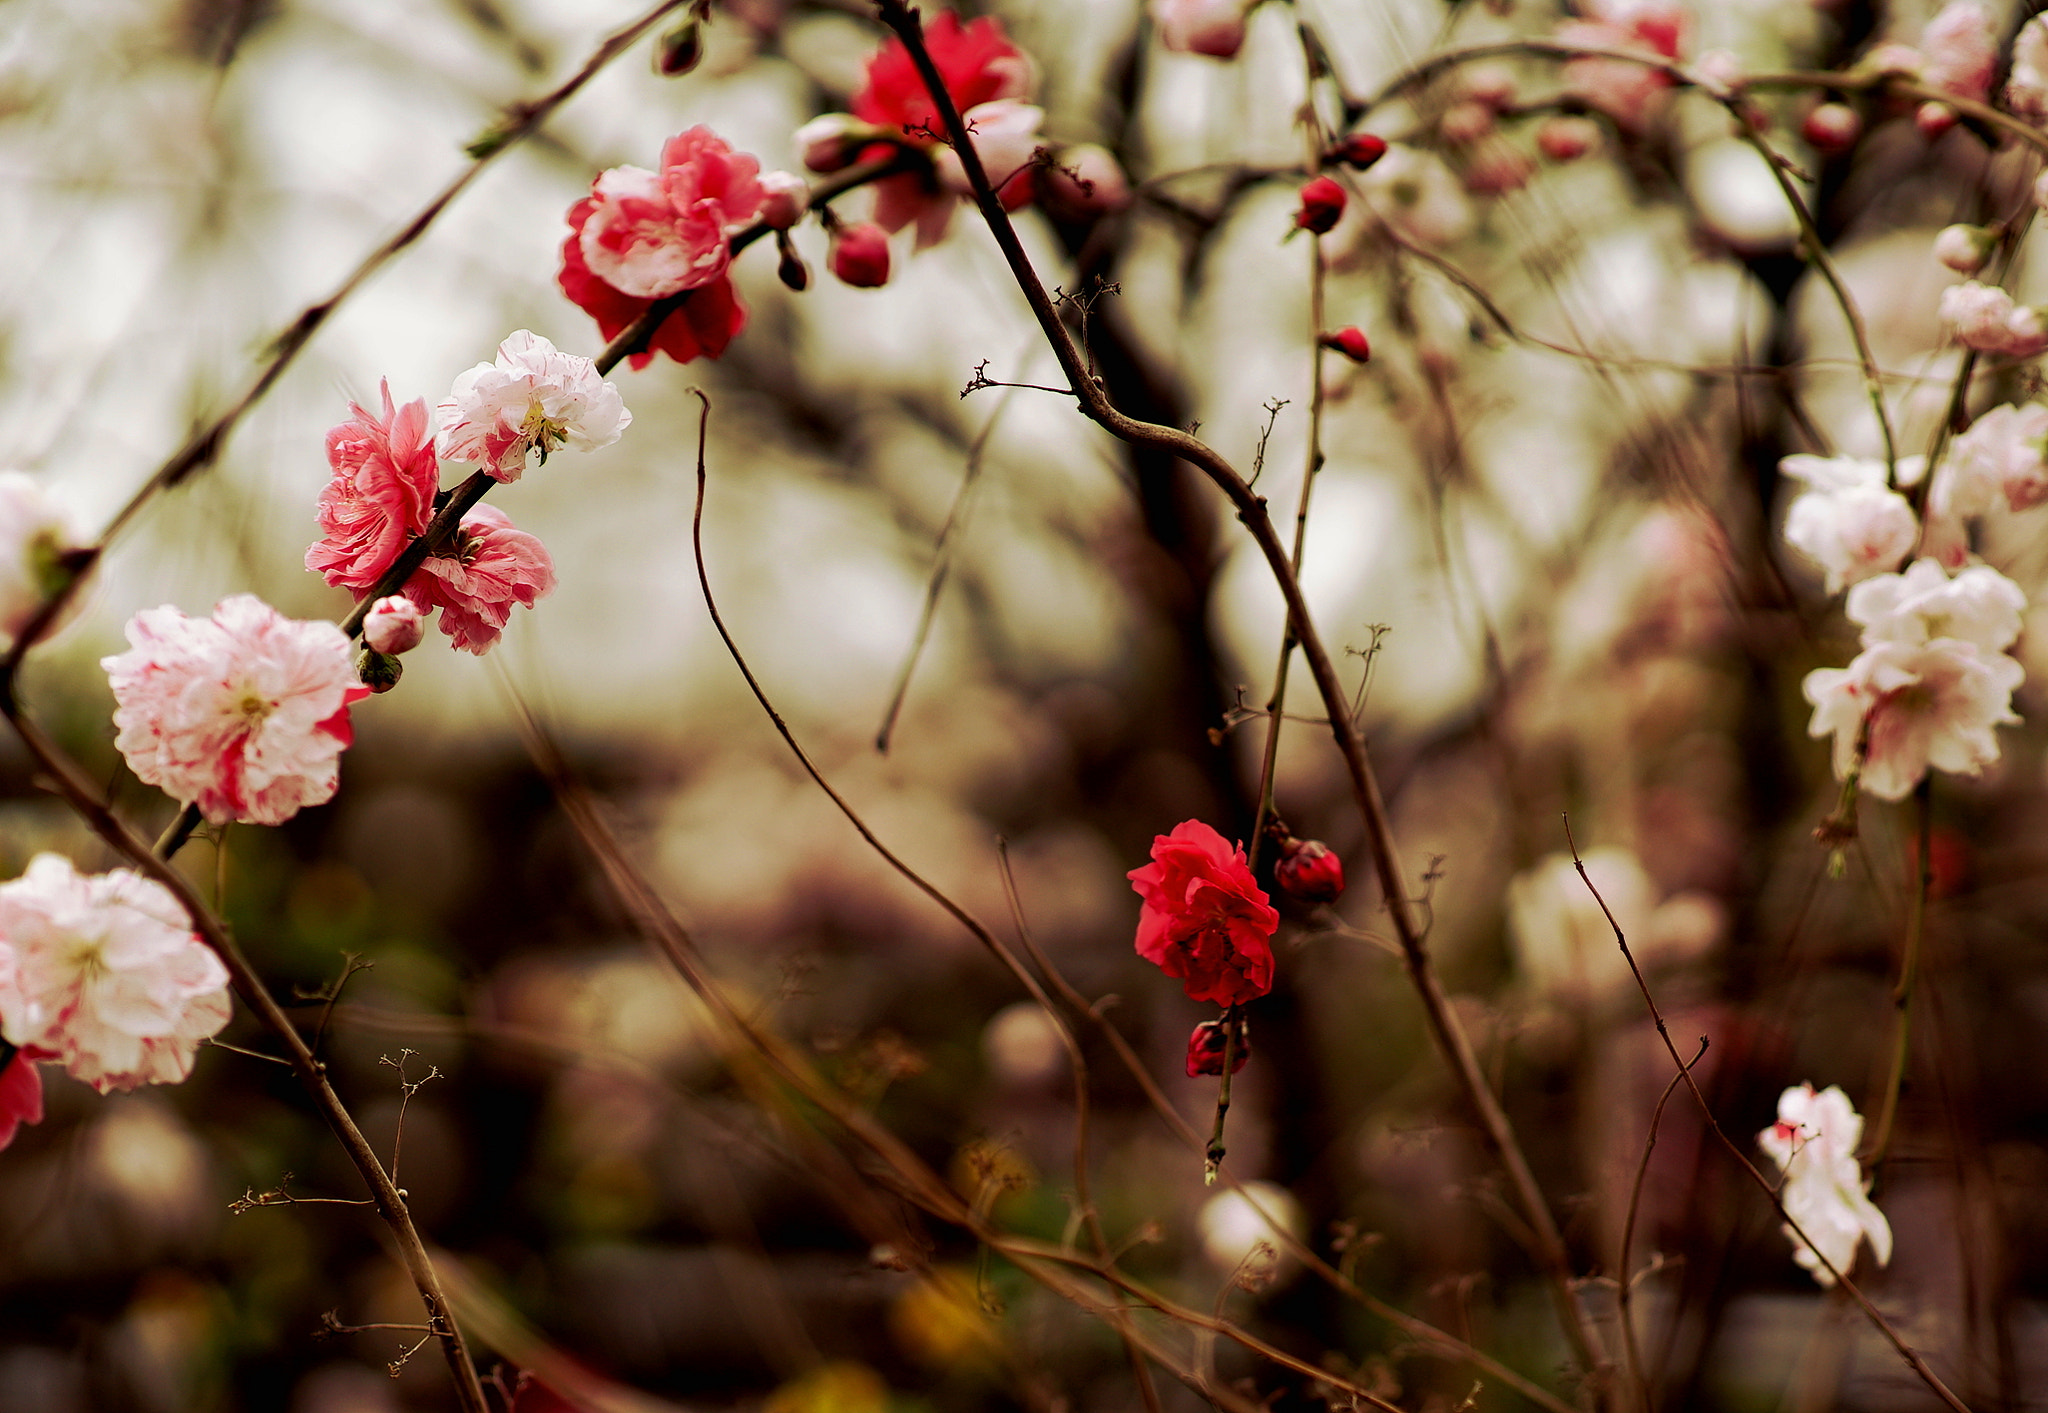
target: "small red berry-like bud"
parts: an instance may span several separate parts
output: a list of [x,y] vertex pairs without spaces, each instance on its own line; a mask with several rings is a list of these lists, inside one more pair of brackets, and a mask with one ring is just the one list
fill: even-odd
[[[1227,1038],[1226,1022],[1222,1019],[1197,1023],[1189,1038],[1186,1071],[1190,1078],[1222,1075]],[[1240,1016],[1237,1025],[1230,1072],[1235,1073],[1242,1069],[1250,1057],[1248,1027]]]
[[1354,133],[1339,140],[1325,155],[1325,162],[1340,162],[1360,170],[1370,167],[1386,154],[1388,146],[1384,139],[1370,133]]
[[1853,146],[1861,135],[1862,122],[1854,109],[1843,103],[1824,103],[1812,110],[1807,116],[1802,126],[1802,135],[1817,151],[1827,156],[1839,155]]
[[1319,840],[1290,840],[1283,844],[1284,856],[1276,867],[1275,878],[1281,890],[1297,900],[1312,903],[1332,903],[1344,892],[1345,882],[1341,859]]
[[776,235],[779,257],[777,273],[781,282],[793,291],[801,292],[808,287],[810,277],[808,269],[786,233],[778,230]]
[[881,287],[890,276],[890,254],[887,233],[878,225],[871,222],[840,226],[834,233],[830,244],[829,261],[833,272],[843,283],[862,288]]
[[1324,333],[1317,340],[1321,346],[1338,352],[1355,362],[1363,364],[1370,360],[1370,347],[1367,337],[1356,326],[1348,326],[1338,330]]
[[1295,221],[1296,228],[1308,230],[1317,235],[1326,233],[1334,227],[1343,214],[1347,200],[1345,191],[1336,181],[1328,177],[1317,177],[1305,184],[1300,193],[1301,203]]
[[1603,134],[1599,124],[1590,118],[1575,116],[1560,116],[1548,119],[1537,129],[1536,140],[1538,149],[1550,160],[1560,162],[1576,160],[1591,151],[1603,141]]
[[1956,124],[1959,116],[1954,108],[1946,103],[1931,101],[1920,105],[1915,114],[1915,122],[1921,133],[1930,140],[1939,138]]

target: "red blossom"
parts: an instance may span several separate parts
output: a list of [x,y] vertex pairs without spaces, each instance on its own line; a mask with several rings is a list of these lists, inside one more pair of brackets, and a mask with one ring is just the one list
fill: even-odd
[[1298,900],[1311,903],[1331,903],[1341,896],[1346,885],[1340,858],[1319,840],[1290,840],[1283,846],[1284,856],[1275,869],[1275,879],[1281,891]]
[[887,233],[874,222],[841,226],[832,236],[829,252],[829,262],[834,274],[846,284],[861,288],[878,288],[887,282],[890,272],[890,252]]
[[[1226,1020],[1215,1020],[1197,1023],[1189,1038],[1186,1068],[1187,1077],[1220,1076],[1223,1072],[1223,1063],[1228,1037]],[[1240,1017],[1236,1030],[1235,1043],[1231,1047],[1231,1073],[1235,1074],[1243,1068],[1251,1054],[1248,1029]]]
[[1371,356],[1370,346],[1366,335],[1354,325],[1323,333],[1318,340],[1321,346],[1338,352],[1353,361],[1361,364],[1369,361]]
[[1278,926],[1278,913],[1254,881],[1242,848],[1225,841],[1211,826],[1190,819],[1154,840],[1151,863],[1127,874],[1143,902],[1135,942],[1137,952],[1183,983],[1190,999],[1228,1006],[1241,1004],[1270,991],[1275,965],[1269,941]]
[[[949,11],[940,13],[924,27],[924,42],[947,92],[960,112],[997,99],[1026,97],[1032,85],[1030,61],[1005,37],[999,21],[989,16],[962,25],[957,15]],[[852,114],[867,122],[894,130],[911,129],[913,139],[935,141],[943,125],[923,81],[901,39],[893,36],[867,64],[867,84],[852,98]]]
[[552,559],[536,536],[514,529],[508,517],[493,507],[480,504],[463,518],[454,555],[431,555],[408,583],[404,592],[424,609],[441,608],[440,625],[455,647],[480,656],[496,643],[516,604],[529,607],[557,586]]
[[324,534],[305,555],[306,568],[322,574],[329,586],[343,586],[358,592],[370,588],[399,555],[410,538],[427,528],[440,475],[426,407],[422,399],[396,409],[387,382],[381,385],[383,410],[381,419],[357,404],[350,404],[353,420],[328,431],[325,445],[334,476],[320,494],[316,516]]
[[1372,133],[1353,133],[1340,140],[1325,156],[1326,161],[1340,162],[1359,170],[1368,168],[1385,156],[1389,146],[1384,139]]
[[43,1117],[43,1098],[40,1077],[27,1052],[8,1047],[8,1057],[0,1060],[0,1149],[11,1143],[20,1125],[40,1123]]
[[[645,367],[658,351],[684,364],[700,356],[717,358],[746,324],[747,314],[727,274],[688,292],[680,306],[656,329],[646,351],[634,354],[629,361],[636,370]],[[656,301],[630,296],[603,281],[590,270],[581,249],[581,232],[597,205],[587,198],[573,206],[567,216],[572,230],[562,246],[563,265],[557,280],[566,296],[595,320],[602,336],[609,342],[641,316]]]

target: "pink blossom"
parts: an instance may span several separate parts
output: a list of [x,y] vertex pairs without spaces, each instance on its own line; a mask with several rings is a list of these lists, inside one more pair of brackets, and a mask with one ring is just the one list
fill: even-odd
[[96,876],[81,875],[62,855],[36,855],[23,877],[0,886],[0,938],[16,960],[11,981],[0,975],[0,1034],[26,1053],[60,1060],[71,1075],[104,1091],[183,1080],[190,1072],[197,1044],[221,1030],[231,1015],[227,969],[192,930],[189,918],[168,889],[127,869]]
[[729,263],[728,237],[754,222],[764,199],[755,158],[736,152],[707,127],[698,126],[668,140],[659,174],[627,165],[601,173],[592,186],[594,208],[578,233],[581,250],[590,271],[623,293],[636,298],[657,299],[709,284],[721,276]]
[[1943,291],[1937,313],[1962,345],[1981,351],[2027,358],[2048,350],[2048,330],[2039,311],[2029,306],[2019,306],[2004,289],[1970,280]]
[[1869,1198],[1856,1153],[1864,1122],[1838,1085],[1816,1093],[1810,1083],[1785,1090],[1779,1102],[1777,1123],[1758,1134],[1758,1144],[1785,1175],[1780,1197],[1788,1215],[1815,1245],[1809,1246],[1787,1225],[1785,1233],[1795,1244],[1795,1258],[1822,1286],[1833,1286],[1836,1272],[1847,1273],[1865,1236],[1880,1266],[1888,1264],[1893,1244],[1889,1223]]
[[102,659],[116,699],[117,746],[138,778],[199,809],[209,821],[278,824],[307,806],[331,799],[337,785],[338,757],[353,737],[346,706],[368,693],[351,670],[349,641],[333,623],[290,620],[249,594],[223,599],[210,619],[193,619],[171,606],[138,612],[126,626],[131,651]]
[[327,453],[334,475],[319,497],[317,516],[323,535],[305,553],[306,568],[322,574],[328,584],[360,592],[369,589],[398,557],[408,540],[427,528],[440,475],[424,399],[395,408],[387,381],[381,384],[383,411],[381,419],[352,402],[353,419],[327,432]]
[[1538,127],[1536,138],[1537,148],[1550,160],[1560,162],[1575,160],[1594,150],[1601,143],[1603,135],[1599,124],[1591,119],[1574,116],[1559,116],[1547,119]]
[[2026,510],[2048,499],[2048,407],[2030,402],[2023,406],[2005,405],[1983,413],[1952,445],[1936,475],[1930,493],[1930,514],[1945,518],[1971,518],[1993,511],[2001,496],[2013,511]]
[[[962,115],[989,184],[1008,208],[1020,205],[1031,197],[1033,182],[1031,164],[1040,144],[1039,127],[1044,117],[1044,109],[1013,99],[1000,99],[976,106]],[[957,194],[969,196],[973,190],[959,156],[949,147],[933,152],[933,165],[941,184]]]
[[1060,150],[1054,163],[1044,170],[1039,195],[1044,205],[1060,218],[1079,220],[1116,212],[1129,205],[1131,197],[1127,177],[1114,155],[1099,144],[1081,144]]
[[1199,54],[1222,59],[1232,58],[1240,51],[1246,36],[1247,0],[1150,0],[1148,9],[1164,47],[1172,51]]
[[[43,1116],[43,1093],[39,1073],[26,1052],[18,1052],[0,1062],[0,1149],[7,1147],[13,1140],[20,1125],[41,1123]],[[0,969],[9,965],[8,948],[0,942]],[[0,995],[5,993],[6,982],[0,979]]]
[[592,360],[557,351],[549,340],[520,329],[500,344],[495,364],[479,364],[457,377],[449,398],[438,407],[445,422],[438,441],[443,457],[474,463],[499,482],[517,481],[523,472],[529,452],[538,452],[542,462],[563,444],[585,452],[615,443],[632,420],[615,386],[598,375]]
[[2010,655],[1984,652],[1971,642],[1945,636],[1919,644],[1885,641],[1872,643],[1844,669],[1817,668],[1804,679],[1802,693],[1815,710],[1808,731],[1815,738],[1834,735],[1833,760],[1835,776],[1846,779],[1866,715],[1871,719],[1869,746],[1860,786],[1880,799],[1901,800],[1931,768],[1973,776],[2000,756],[1993,727],[2018,722],[2010,697],[2025,671]]
[[1927,86],[1967,99],[1981,101],[1987,97],[1999,58],[1999,20],[1982,0],[1950,0],[1924,29],[1919,47],[1923,60],[1920,77]]
[[[77,546],[78,540],[69,515],[35,478],[21,472],[0,472],[0,633],[9,638],[17,637],[54,593],[70,581],[65,554]],[[76,611],[76,597],[66,614]]]
[[363,621],[363,640],[374,652],[390,655],[402,654],[417,646],[423,638],[425,625],[423,609],[409,597],[393,595],[377,599]]
[[480,656],[496,643],[516,604],[530,607],[557,586],[551,558],[536,536],[515,529],[508,518],[493,506],[479,505],[463,518],[455,545],[450,553],[430,556],[406,586],[405,593],[426,610],[441,608],[440,626],[455,647]]
[[2005,105],[2016,115],[2036,124],[2048,122],[2048,15],[2036,15],[2021,28],[2014,41],[2012,64],[2004,94]]
[[1989,655],[2007,650],[2018,638],[2027,598],[2017,584],[1986,564],[1964,567],[1952,578],[1936,560],[1922,557],[1901,574],[1886,574],[1866,580],[1850,590],[1845,605],[1847,616],[1864,629],[1860,639],[1866,647],[1883,641],[1917,645],[1939,638],[1958,639]]
[[[1792,501],[1783,530],[1786,541],[1823,570],[1829,594],[1893,567],[1913,550],[1920,528],[1908,501],[1888,486],[1885,463],[1851,458],[1823,458],[1802,454],[1784,458],[1779,467],[1786,476],[1806,482],[1809,488]],[[1924,457],[1901,458],[1898,468],[1901,484],[1915,482],[1924,470]]]

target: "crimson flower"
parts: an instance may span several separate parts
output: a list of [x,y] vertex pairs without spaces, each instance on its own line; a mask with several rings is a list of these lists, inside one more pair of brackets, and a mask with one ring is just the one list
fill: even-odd
[[1345,878],[1340,858],[1319,840],[1290,840],[1282,846],[1284,855],[1275,868],[1275,878],[1280,890],[1301,901],[1312,903],[1328,903],[1336,901],[1345,889]]
[[1,1045],[8,1057],[0,1060],[0,1149],[11,1143],[20,1125],[40,1123],[43,1117],[42,1085],[34,1064],[25,1052]]
[[1150,864],[1127,873],[1143,902],[1135,942],[1137,952],[1183,983],[1189,998],[1229,1007],[1255,998],[1271,990],[1274,962],[1270,941],[1278,926],[1278,914],[1254,880],[1241,847],[1228,842],[1206,823],[1189,819],[1153,841]]
[[1319,176],[1304,184],[1300,193],[1300,203],[1294,225],[1318,235],[1326,233],[1335,227],[1345,209],[1347,198],[1344,188],[1332,178]]
[[1245,1066],[1251,1054],[1248,1031],[1240,1012],[1233,1046],[1230,1042],[1227,1023],[1221,1019],[1197,1023],[1190,1034],[1186,1064],[1188,1078],[1222,1075],[1226,1047],[1232,1055],[1231,1073],[1235,1074]]

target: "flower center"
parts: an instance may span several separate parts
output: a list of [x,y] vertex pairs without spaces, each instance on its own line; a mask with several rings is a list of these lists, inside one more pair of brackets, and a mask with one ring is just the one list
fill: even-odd
[[109,969],[105,960],[103,940],[98,937],[78,936],[71,939],[67,952],[66,959],[70,967],[85,985],[91,985]]
[[542,406],[537,402],[530,405],[520,430],[520,438],[537,452],[543,465],[549,454],[566,439],[566,429],[564,421],[548,419]]
[[247,691],[237,705],[238,712],[244,716],[251,728],[260,724],[274,708],[274,703],[252,691]]

